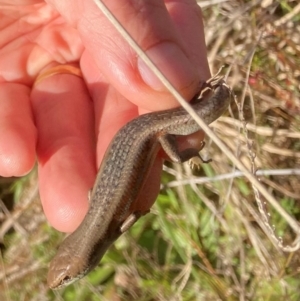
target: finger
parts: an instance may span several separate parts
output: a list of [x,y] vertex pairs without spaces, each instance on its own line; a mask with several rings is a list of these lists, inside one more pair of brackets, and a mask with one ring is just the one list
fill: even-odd
[[134,118],[138,116],[138,112],[137,107],[123,96],[112,86],[108,83],[106,79],[99,71],[89,53],[84,52],[81,59],[81,70],[85,75],[85,80],[94,104],[95,120],[95,127],[97,146],[97,167],[99,165],[109,144],[119,129]]
[[[200,80],[199,69],[205,65],[205,69],[201,75],[203,79],[209,77],[204,48],[201,18],[200,10],[195,1],[189,0],[174,2],[170,7],[170,13],[174,12],[175,18],[171,18],[162,0],[146,1],[126,1],[110,0],[105,2],[109,8],[130,33],[137,42],[146,52],[154,62],[182,94],[185,98],[190,99],[196,91]],[[93,56],[98,67],[108,80],[128,99],[148,110],[155,110],[168,108],[177,105],[176,101],[170,96],[152,73],[136,55],[124,40],[95,6],[92,1],[84,2],[77,2],[77,6],[74,6],[74,1],[63,1],[52,0],[57,9],[78,28],[86,47]],[[192,52],[188,50],[189,45],[202,45],[199,50],[199,58],[195,61],[196,50]],[[194,37],[190,33],[185,39],[180,35],[189,29],[193,29]],[[178,33],[177,29],[180,25],[173,22],[178,22],[186,28]],[[186,43],[190,38],[202,41]],[[183,17],[178,18],[178,11],[184,11]],[[71,2],[74,9],[70,12]],[[198,64],[203,61],[202,66]]]
[[157,158],[154,163],[151,169],[143,187],[134,203],[133,204],[131,208],[134,212],[142,212],[144,213],[150,210],[154,203],[156,199],[160,189],[160,181],[162,169],[162,163],[163,163],[162,159],[158,158]]
[[203,20],[201,8],[192,0],[190,4],[187,0],[185,6],[183,2],[180,6],[176,2],[170,1],[166,1],[166,4],[174,25],[182,40],[184,45],[190,61],[194,64],[200,82],[206,81],[210,76],[210,72],[207,60],[207,53],[205,41]]
[[88,191],[92,186],[96,172],[94,155],[93,132],[93,116],[92,103],[89,97],[84,83],[82,79],[76,76],[69,74],[58,74],[44,79],[33,88],[31,95],[33,110],[36,117],[36,124],[38,131],[38,139],[37,150],[39,165],[39,177],[40,193],[44,210],[49,222],[57,229],[61,231],[68,232],[75,230],[84,217],[88,207]]
[[0,127],[1,131],[0,144],[0,174],[5,177],[16,176],[22,176],[29,172],[32,168],[35,162],[36,129],[34,124],[29,97],[30,89],[22,84],[4,83],[0,83],[0,104],[1,108],[0,113]]

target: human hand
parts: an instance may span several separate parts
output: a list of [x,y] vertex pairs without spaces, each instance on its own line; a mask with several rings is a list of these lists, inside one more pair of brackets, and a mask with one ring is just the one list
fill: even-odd
[[[119,128],[141,113],[175,107],[177,103],[105,18],[92,1],[58,0],[47,1],[19,0],[17,5],[6,5],[0,1],[0,75],[0,100],[1,104],[0,117],[0,174],[4,176],[20,176],[30,172],[38,156],[40,194],[45,214],[52,225],[60,231],[72,232],[81,222],[88,208],[87,192],[92,187],[99,164],[110,141]],[[190,100],[195,93],[200,82],[206,80],[209,76],[200,10],[194,0],[170,1],[126,1],[110,0],[105,2],[117,18],[184,97]],[[145,203],[151,206],[158,193],[162,160],[158,158],[149,177],[145,190]],[[81,69],[84,78],[61,71],[34,84],[37,77],[53,68],[68,64]],[[96,148],[94,140],[96,130]]]

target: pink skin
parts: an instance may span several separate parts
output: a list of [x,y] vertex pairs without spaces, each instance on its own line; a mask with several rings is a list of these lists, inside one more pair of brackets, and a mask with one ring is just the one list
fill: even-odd
[[[25,175],[32,169],[37,156],[39,165],[39,183],[42,202],[45,213],[52,226],[61,231],[72,232],[82,220],[88,208],[87,192],[92,187],[98,168],[108,144],[118,129],[134,117],[146,112],[172,108],[179,105],[130,48],[96,7],[91,0],[54,0],[44,1],[24,0],[14,1],[14,5],[6,5],[7,1],[0,1],[0,160],[0,175],[5,177]],[[186,99],[190,99],[198,89],[200,81],[204,81],[210,76],[206,56],[201,12],[194,0],[169,1],[108,0],[104,1],[129,32]],[[146,198],[138,202],[137,207],[146,209],[151,207],[158,193],[162,160],[160,156],[156,161],[143,193]],[[36,77],[45,70],[61,64],[70,64],[80,67],[83,73],[83,78],[69,74],[61,73],[44,79],[33,87]]]

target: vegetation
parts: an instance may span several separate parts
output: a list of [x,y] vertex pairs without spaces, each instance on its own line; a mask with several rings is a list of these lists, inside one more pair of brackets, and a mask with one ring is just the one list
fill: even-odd
[[[65,289],[55,292],[48,289],[45,280],[49,263],[63,237],[48,225],[42,212],[37,189],[36,172],[22,179],[0,179],[0,300],[73,300],[139,300],[143,301],[162,300],[210,300],[295,301],[300,300],[300,252],[296,249],[292,252],[285,252],[272,240],[257,206],[256,198],[266,210],[270,225],[284,246],[293,244],[296,236],[283,215],[274,210],[252,187],[248,180],[237,172],[234,166],[216,146],[208,139],[202,155],[213,159],[212,163],[203,165],[193,176],[187,165],[167,165],[163,175],[161,192],[151,212],[140,220],[110,248],[98,268],[85,278]],[[229,112],[211,126],[216,133],[250,170],[257,170],[257,176],[288,214],[296,220],[300,221],[300,169],[300,119],[299,114],[300,18],[298,1],[237,1],[233,0],[203,7],[209,59],[213,74],[224,64],[229,75],[228,82],[235,94]],[[204,5],[214,1],[198,1]]]

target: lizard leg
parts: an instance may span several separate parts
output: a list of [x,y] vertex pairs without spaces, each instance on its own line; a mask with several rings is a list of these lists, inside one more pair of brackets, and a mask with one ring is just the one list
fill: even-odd
[[148,210],[145,212],[137,211],[130,214],[125,220],[122,224],[120,228],[120,232],[123,233],[127,231],[140,217],[150,212],[150,210]]

